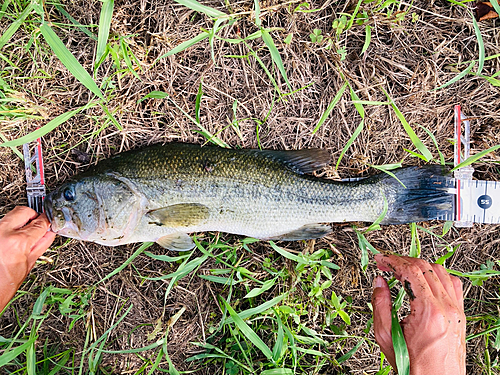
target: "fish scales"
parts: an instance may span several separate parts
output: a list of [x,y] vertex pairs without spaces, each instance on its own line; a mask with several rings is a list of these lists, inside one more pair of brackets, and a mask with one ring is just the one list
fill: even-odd
[[94,167],[55,190],[46,201],[46,208],[54,230],[66,236],[88,240],[107,245],[118,245],[131,242],[156,241],[169,249],[184,250],[193,246],[186,234],[192,232],[221,231],[263,239],[278,239],[291,240],[321,237],[331,231],[330,227],[320,223],[376,220],[384,209],[384,200],[387,204],[386,224],[433,219],[452,209],[452,196],[442,189],[448,178],[439,167],[419,168],[404,168],[394,173],[408,187],[404,188],[398,180],[386,174],[377,175],[357,182],[341,182],[317,178],[307,173],[325,164],[325,152],[320,150],[284,151],[236,150],[175,143],[150,146],[143,149],[120,154],[100,162]]

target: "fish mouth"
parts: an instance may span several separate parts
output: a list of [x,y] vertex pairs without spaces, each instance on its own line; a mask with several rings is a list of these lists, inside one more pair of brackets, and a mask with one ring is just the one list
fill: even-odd
[[52,199],[52,194],[50,194],[46,196],[44,200],[44,212],[45,212],[48,219],[51,224],[53,223],[53,218]]
[[78,233],[79,227],[72,222],[72,218],[71,209],[67,207],[63,207],[59,208],[54,206],[53,197],[52,193],[45,197],[44,202],[44,211],[48,219],[51,224],[51,230],[56,233],[63,235],[67,235],[75,233]]

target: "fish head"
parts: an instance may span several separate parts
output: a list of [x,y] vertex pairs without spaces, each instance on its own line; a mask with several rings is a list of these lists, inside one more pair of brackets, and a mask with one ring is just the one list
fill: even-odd
[[110,175],[84,177],[64,183],[46,197],[44,203],[45,212],[51,224],[52,231],[62,236],[111,245],[115,245],[123,243],[122,239],[128,236],[138,222],[137,210],[140,199],[136,194],[127,184],[112,176]]

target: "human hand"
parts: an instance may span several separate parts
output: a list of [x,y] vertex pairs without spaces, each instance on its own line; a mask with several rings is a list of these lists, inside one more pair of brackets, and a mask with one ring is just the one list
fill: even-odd
[[46,251],[53,241],[55,237],[55,233],[48,231],[50,223],[44,213],[40,215],[35,211],[30,208],[18,206],[4,216],[0,221],[0,312],[4,308],[17,291],[27,274],[33,267],[37,259]]
[[[411,313],[401,323],[410,358],[410,375],[417,375],[424,374],[429,375],[465,375],[465,359],[466,355],[465,338],[466,317],[464,313],[462,283],[458,278],[450,275],[441,265],[428,263],[422,259],[392,255],[376,254],[375,258],[378,268],[383,271],[394,272],[395,277],[401,281],[410,299],[410,305]],[[374,287],[372,299],[375,337],[392,367],[396,370],[396,364],[391,332],[391,311],[392,307],[389,286],[382,276],[378,276],[374,281]]]

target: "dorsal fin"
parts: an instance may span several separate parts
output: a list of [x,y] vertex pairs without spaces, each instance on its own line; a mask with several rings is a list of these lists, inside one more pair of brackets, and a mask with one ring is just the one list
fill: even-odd
[[266,157],[280,162],[296,172],[302,174],[309,174],[326,166],[330,161],[330,155],[328,151],[323,149],[304,149],[302,150],[287,150],[283,151],[267,150],[247,150],[250,152],[254,152]]

